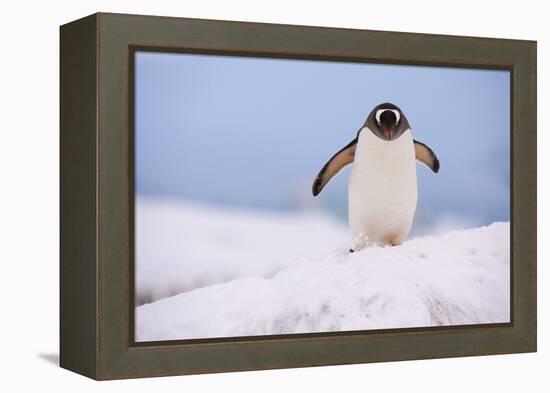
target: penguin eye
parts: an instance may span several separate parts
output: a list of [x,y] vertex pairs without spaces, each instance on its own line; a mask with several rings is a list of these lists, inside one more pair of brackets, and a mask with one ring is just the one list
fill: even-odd
[[399,111],[397,110],[392,110],[392,111],[394,114],[396,118],[396,125],[398,125],[400,121],[400,116],[401,118]]
[[401,119],[401,116],[399,111],[394,109],[380,109],[376,111],[375,116],[376,121],[379,127],[380,125],[381,127],[381,121],[380,119],[382,114],[387,111],[390,111],[394,113],[396,119],[395,124],[398,125]]
[[375,114],[375,119],[377,123],[377,124],[380,128],[381,124],[381,119],[380,121],[381,114],[386,110],[377,110]]

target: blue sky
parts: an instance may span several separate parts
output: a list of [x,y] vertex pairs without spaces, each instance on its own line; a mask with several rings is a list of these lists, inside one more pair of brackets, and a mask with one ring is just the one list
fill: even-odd
[[139,52],[136,57],[136,192],[140,194],[196,200],[220,205],[259,209],[286,210],[317,206],[345,219],[347,208],[347,180],[350,168],[342,171],[316,199],[310,195],[311,182],[326,160],[354,137],[372,108],[382,102],[392,102],[401,108],[409,120],[414,138],[428,144],[441,160],[441,171],[436,176],[424,167],[418,166],[419,196],[416,221],[435,222],[440,217],[460,217],[476,225],[509,219],[509,166],[510,88],[508,71],[254,58],[204,55]]

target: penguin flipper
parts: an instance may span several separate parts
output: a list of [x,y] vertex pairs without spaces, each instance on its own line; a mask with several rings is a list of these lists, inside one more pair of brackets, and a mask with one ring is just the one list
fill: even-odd
[[416,159],[424,164],[431,169],[434,173],[438,173],[440,166],[439,160],[435,154],[432,149],[423,143],[416,140],[414,140],[415,155]]
[[336,175],[343,167],[353,162],[354,158],[357,141],[357,137],[339,151],[324,165],[315,179],[312,186],[312,193],[315,197],[319,194],[332,177]]

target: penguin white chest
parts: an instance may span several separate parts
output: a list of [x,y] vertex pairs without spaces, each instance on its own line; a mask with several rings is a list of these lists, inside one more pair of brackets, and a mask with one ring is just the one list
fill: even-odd
[[417,185],[414,142],[410,130],[405,131],[399,138],[391,141],[384,141],[365,128],[360,132],[349,182],[349,220],[353,236],[354,249],[362,249],[371,244],[380,245],[396,245],[402,243],[407,237],[411,227],[415,212],[417,201]]

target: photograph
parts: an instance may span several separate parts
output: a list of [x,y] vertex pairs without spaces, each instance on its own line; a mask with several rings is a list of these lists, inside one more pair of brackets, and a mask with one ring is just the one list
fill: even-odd
[[223,53],[186,53],[140,49],[133,52],[133,204],[134,340],[140,342],[228,338],[511,323],[510,257],[511,73],[508,69],[417,65],[248,56]]

